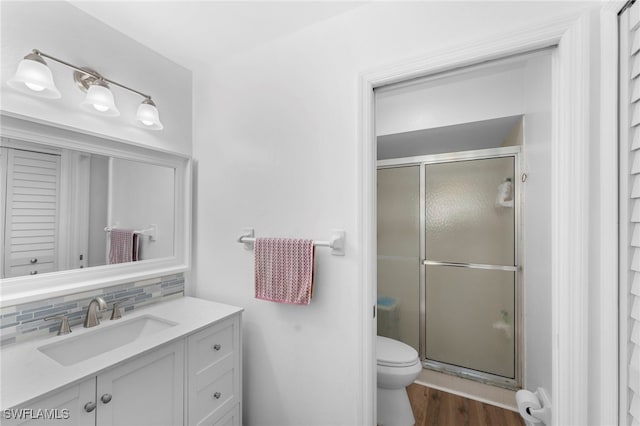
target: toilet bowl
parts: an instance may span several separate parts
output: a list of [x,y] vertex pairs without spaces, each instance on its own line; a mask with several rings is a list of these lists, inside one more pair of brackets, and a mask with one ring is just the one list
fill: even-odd
[[377,365],[377,425],[382,426],[413,426],[415,421],[406,390],[406,387],[416,379],[422,368],[417,351],[409,345],[399,341],[377,335],[376,349]]

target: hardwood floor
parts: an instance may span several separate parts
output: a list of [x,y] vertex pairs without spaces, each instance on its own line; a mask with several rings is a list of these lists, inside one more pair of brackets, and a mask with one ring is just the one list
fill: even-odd
[[407,389],[416,422],[414,426],[525,426],[524,422],[518,413],[442,391],[413,383]]

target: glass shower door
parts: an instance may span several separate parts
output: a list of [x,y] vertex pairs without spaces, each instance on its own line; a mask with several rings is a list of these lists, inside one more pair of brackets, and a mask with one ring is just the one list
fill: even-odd
[[516,262],[516,227],[514,179],[515,157],[509,156],[429,164],[425,164],[425,261],[425,352],[427,364],[463,374],[470,371],[516,380],[516,367],[515,308],[517,271]]

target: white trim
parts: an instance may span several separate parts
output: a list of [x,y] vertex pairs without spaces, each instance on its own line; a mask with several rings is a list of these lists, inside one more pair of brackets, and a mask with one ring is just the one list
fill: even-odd
[[590,239],[589,226],[589,158],[590,136],[589,108],[590,96],[589,17],[583,16],[565,32],[554,55],[554,69],[553,88],[554,96],[552,160],[552,272],[552,327],[554,340],[552,348],[552,371],[553,424],[588,424],[588,344],[589,322],[588,312],[589,296],[588,251]]
[[[416,59],[391,65],[364,73],[361,77],[362,83],[368,82],[372,89],[391,84],[403,82],[411,79],[423,77],[472,65],[476,65],[487,61],[507,58],[512,55],[522,54],[557,45],[561,37],[576,19],[572,16],[557,19],[537,26],[510,32],[498,34],[489,38],[473,40],[462,45],[458,48],[447,48],[436,50]],[[369,123],[372,127],[374,122],[369,122]]]
[[[373,88],[394,83],[552,46],[560,45],[555,63],[554,160],[552,167],[554,181],[557,185],[553,192],[553,252],[554,258],[552,287],[556,296],[553,301],[553,335],[556,340],[553,346],[553,424],[586,424],[588,406],[586,381],[589,376],[587,355],[589,351],[587,331],[588,249],[584,236],[588,234],[589,219],[587,198],[589,181],[588,149],[590,116],[588,107],[589,81],[589,11],[583,17],[563,19],[482,40],[476,40],[456,48],[437,51],[418,59],[361,74],[360,137],[358,148],[360,176],[358,187],[360,196],[359,215],[361,226],[359,241],[363,251],[360,260],[363,311],[362,332],[363,424],[375,424],[375,393],[375,375],[371,381],[375,366],[374,328],[369,319],[375,295],[375,253],[376,249],[375,182],[376,151],[373,109]],[[603,388],[601,392],[613,392]],[[580,303],[575,303],[576,296]]]
[[610,331],[618,329],[618,293],[611,290],[612,276],[617,278],[615,282],[620,283],[618,270],[619,246],[619,192],[611,189],[618,187],[619,178],[618,161],[618,97],[619,77],[618,14],[621,4],[609,4],[603,7],[599,16],[601,28],[600,35],[600,110],[600,148],[599,153],[600,183],[599,192],[600,196],[599,227],[600,265],[598,281],[599,288],[600,321],[598,325],[599,345],[599,364],[597,368],[601,382],[596,388],[597,394],[594,399],[600,402],[597,418],[590,420],[594,424],[619,424],[618,407],[619,395],[615,390],[619,388],[618,365],[619,354],[618,335]]
[[362,383],[362,390],[359,396],[362,400],[358,402],[362,410],[359,414],[358,424],[367,425],[375,425],[377,417],[377,364],[375,348],[376,320],[373,313],[376,305],[377,289],[376,257],[377,253],[376,231],[377,227],[376,204],[376,163],[377,157],[375,140],[374,115],[375,110],[373,92],[375,80],[369,76],[365,75],[360,77],[360,98],[362,102],[360,106],[360,134],[358,140],[358,166],[359,171],[358,190],[360,197],[358,205],[358,217],[361,218],[358,238],[362,253],[360,260],[361,281],[360,283],[362,306],[360,342],[359,347],[362,361],[360,373],[360,383]]
[[[54,138],[56,146],[63,146],[69,149],[81,149],[86,148],[86,143],[81,142],[77,145],[70,141],[67,145],[58,136],[67,132],[82,134],[85,142],[98,142],[102,140],[107,140],[110,147],[108,151],[104,155],[113,155],[118,156],[114,152],[120,152],[123,157],[127,158],[138,152],[147,152],[151,151],[160,154],[190,159],[190,156],[183,153],[150,146],[131,140],[109,136],[94,132],[58,123],[8,111],[0,108],[0,123],[3,128],[8,123],[9,125],[17,120],[23,122],[28,122],[31,128],[49,129],[51,133],[50,137]],[[101,150],[99,145],[95,145],[91,152],[100,154]]]
[[[6,200],[6,178],[4,177],[8,166],[8,149],[0,146],[0,200]],[[3,204],[0,208],[0,246],[4,248],[5,240],[5,230],[6,226],[5,217],[5,208]],[[5,265],[6,263],[3,258],[0,262],[0,277],[5,275]],[[0,254],[1,259],[5,254]]]
[[0,146],[8,139],[44,144],[62,149],[68,149],[127,159],[149,164],[157,164],[175,169],[174,190],[175,195],[173,256],[131,263],[62,271],[40,275],[4,279],[0,279],[0,307],[4,307],[49,298],[165,275],[187,272],[191,264],[191,208],[192,162],[190,158],[182,155],[126,143],[63,128],[23,119],[15,116],[1,114],[2,124]]

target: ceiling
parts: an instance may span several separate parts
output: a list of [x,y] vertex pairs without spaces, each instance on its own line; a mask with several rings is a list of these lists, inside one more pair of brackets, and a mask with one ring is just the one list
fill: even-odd
[[[239,53],[287,35],[369,3],[368,1],[211,1],[102,1],[70,0],[72,5],[173,61],[191,70],[212,66]],[[389,135],[378,136],[378,147],[379,159],[392,158],[495,147],[500,145],[520,117],[519,116]]]
[[223,1],[98,1],[72,0],[71,4],[173,61],[192,70],[202,66],[208,66],[255,46],[289,34],[367,3],[362,1]]

